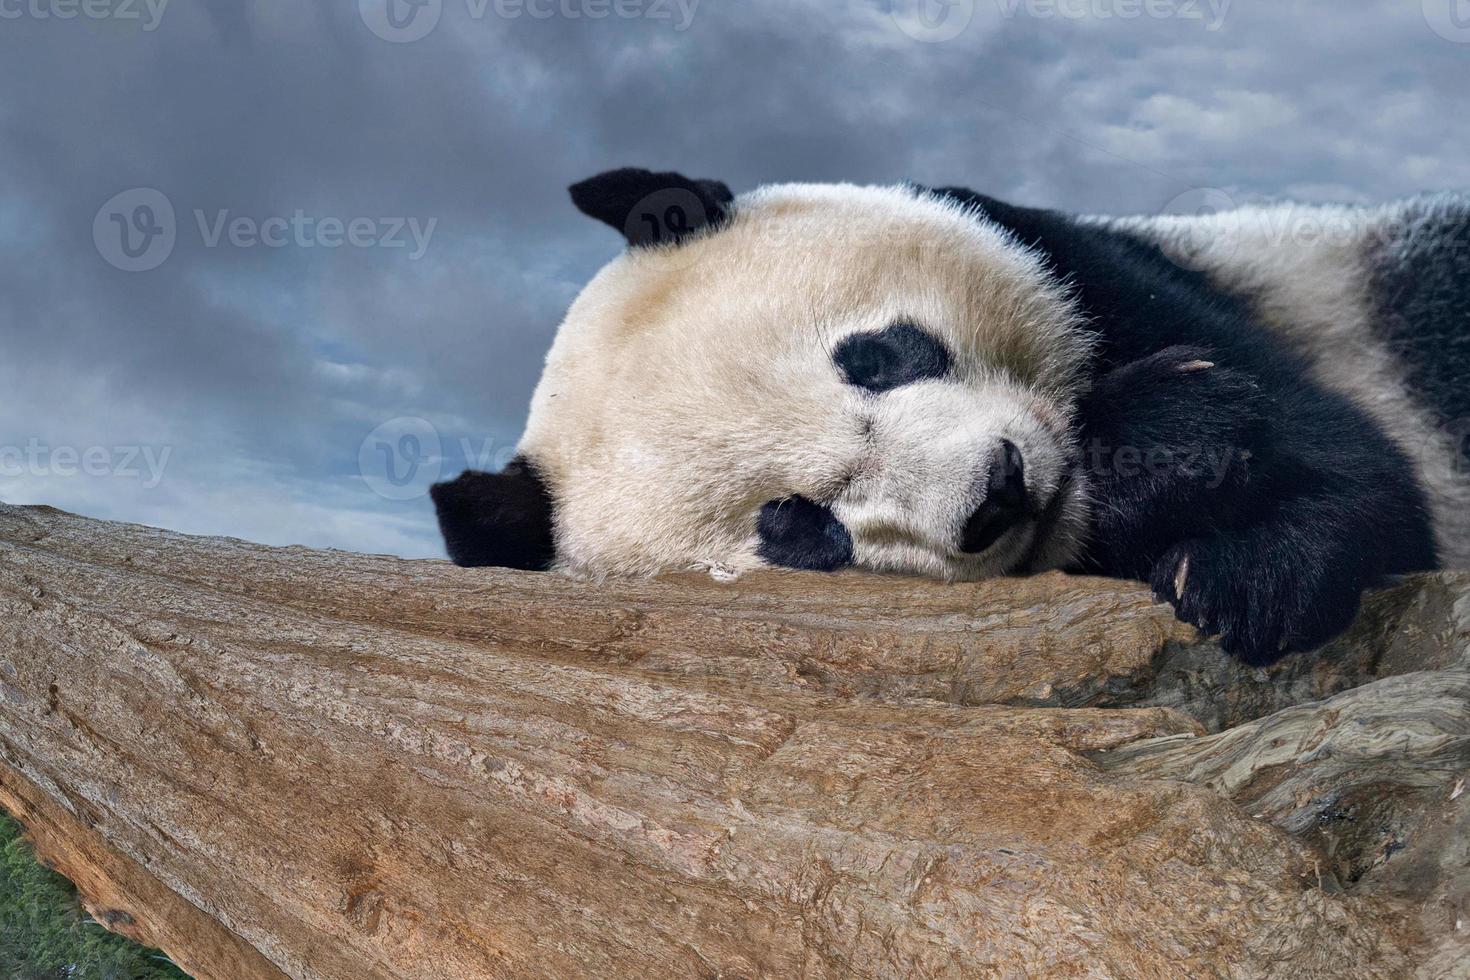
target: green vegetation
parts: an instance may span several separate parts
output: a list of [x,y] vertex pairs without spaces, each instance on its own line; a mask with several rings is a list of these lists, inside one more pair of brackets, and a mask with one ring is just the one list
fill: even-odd
[[86,914],[71,883],[38,863],[29,845],[22,838],[20,825],[0,811],[0,976],[8,980],[187,980],[187,976],[159,952],[141,947],[104,929]]

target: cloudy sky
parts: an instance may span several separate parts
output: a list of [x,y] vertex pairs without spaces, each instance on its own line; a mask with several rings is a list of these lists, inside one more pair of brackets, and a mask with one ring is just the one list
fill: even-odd
[[1359,3],[1232,0],[528,0],[0,0],[0,498],[202,533],[417,556],[442,554],[423,486],[468,465],[496,466],[512,451],[546,346],[577,287],[618,250],[619,236],[573,211],[564,187],[603,168],[634,164],[723,179],[738,192],[763,182],[797,180],[965,184],[1018,201],[1091,211],[1161,212],[1216,188],[1235,198],[1376,201],[1428,189],[1470,188],[1470,1],[1386,0]]

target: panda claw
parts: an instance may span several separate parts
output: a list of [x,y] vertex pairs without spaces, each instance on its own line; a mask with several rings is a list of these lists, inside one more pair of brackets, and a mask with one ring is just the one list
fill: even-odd
[[728,584],[738,581],[741,577],[740,572],[731,566],[718,562],[711,562],[704,565],[705,570],[713,581],[723,584]]
[[1215,363],[1207,360],[1196,359],[1180,364],[1177,369],[1181,373],[1191,373],[1210,369],[1215,367]]
[[1189,573],[1189,557],[1186,555],[1181,558],[1174,575],[1173,582],[1176,597],[1182,600]]

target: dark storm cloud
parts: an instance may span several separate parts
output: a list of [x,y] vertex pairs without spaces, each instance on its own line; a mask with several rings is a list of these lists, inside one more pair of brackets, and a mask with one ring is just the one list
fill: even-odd
[[[1219,187],[1231,195],[1377,200],[1428,188],[1470,186],[1470,124],[1458,104],[1470,73],[1470,47],[1431,1],[1339,6],[1216,0],[961,0],[939,21],[914,20],[913,1],[752,4],[605,0],[442,0],[432,32],[403,44],[373,32],[379,0],[323,5],[286,0],[144,3],[92,7],[112,16],[59,19],[59,0],[0,1],[0,332],[0,446],[27,450],[0,456],[0,499],[45,501],[98,515],[255,538],[417,554],[438,553],[427,501],[415,491],[428,475],[493,460],[513,447],[546,345],[575,290],[617,249],[617,235],[572,211],[564,186],[604,167],[635,163],[724,179],[738,191],[772,180],[968,183],[1005,197],[1091,211],[1156,211],[1192,188]],[[176,243],[152,271],[120,272],[99,255],[92,229],[102,203],[134,187],[161,191],[176,213]],[[116,449],[169,450],[162,480],[121,475]],[[53,457],[57,448],[106,448],[113,463],[79,475]],[[397,219],[417,222],[424,254],[382,242]],[[418,471],[380,469],[400,451],[417,453]],[[364,244],[330,246],[358,218]]]

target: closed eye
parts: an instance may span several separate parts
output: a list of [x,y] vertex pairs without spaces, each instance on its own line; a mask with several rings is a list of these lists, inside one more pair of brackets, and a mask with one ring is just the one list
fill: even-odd
[[910,322],[900,321],[880,331],[853,334],[843,339],[836,347],[832,358],[847,382],[877,394],[919,381],[943,377],[950,372],[951,354],[938,339]]

